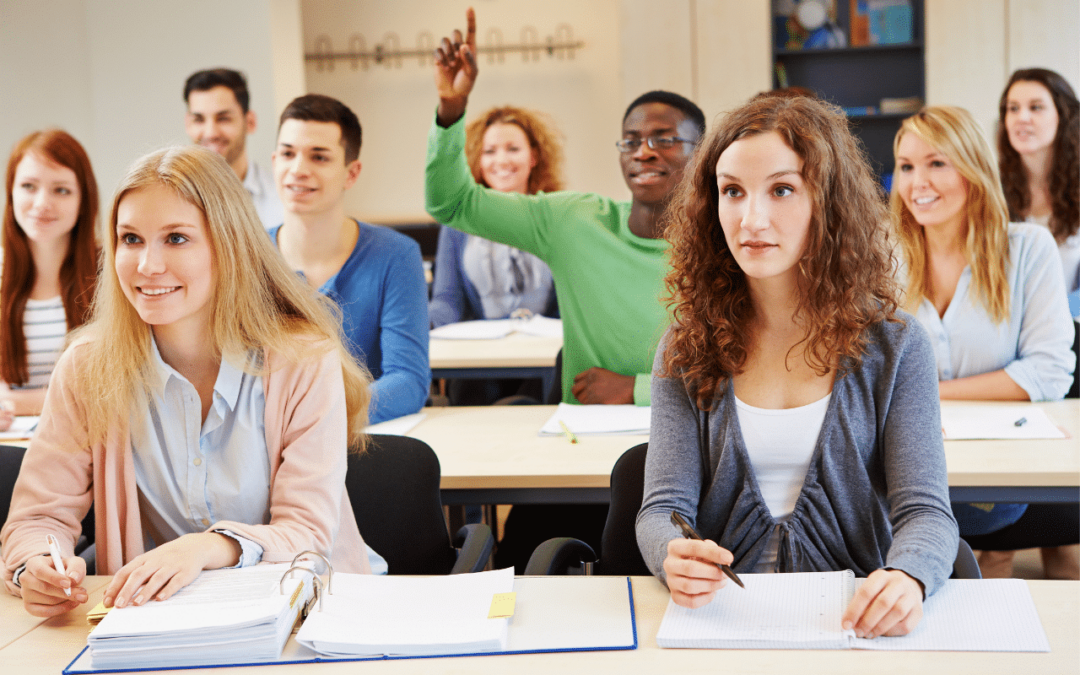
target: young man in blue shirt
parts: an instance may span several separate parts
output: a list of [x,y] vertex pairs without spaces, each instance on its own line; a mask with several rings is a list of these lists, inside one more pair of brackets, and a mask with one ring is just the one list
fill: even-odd
[[371,423],[376,423],[419,411],[426,401],[430,380],[427,295],[419,247],[413,240],[388,228],[374,226],[345,216],[344,193],[356,182],[361,170],[359,155],[362,133],[356,114],[334,98],[312,94],[293,99],[281,115],[273,165],[276,187],[285,211],[284,224],[269,231],[287,263],[305,277],[310,285],[334,300],[341,307],[344,337],[352,353],[369,368],[374,378]]

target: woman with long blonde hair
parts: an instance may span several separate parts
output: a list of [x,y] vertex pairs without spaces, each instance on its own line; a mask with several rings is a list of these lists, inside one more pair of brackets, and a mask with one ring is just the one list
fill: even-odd
[[[59,361],[36,434],[28,450],[13,495],[9,519],[1,532],[6,586],[33,615],[62,614],[85,600],[83,559],[71,555],[82,517],[95,505],[97,573],[115,575],[105,594],[105,605],[125,606],[169,597],[206,569],[290,560],[297,551],[315,549],[330,557],[337,570],[368,571],[366,552],[344,489],[346,448],[362,448],[368,401],[368,376],[343,347],[333,306],[304,285],[274,251],[244,190],[222,158],[208,150],[193,146],[159,151],[138,160],[118,187],[104,244],[104,264],[89,320]],[[47,534],[58,538],[68,575],[62,577],[42,555]]]
[[[647,566],[668,585],[673,601],[689,608],[722,601],[726,579],[717,566],[729,564],[738,572],[805,572],[849,569],[866,579],[842,615],[842,623],[861,637],[907,634],[921,620],[923,598],[934,593],[949,575],[957,550],[956,526],[950,510],[932,352],[924,331],[912,317],[898,310],[886,214],[864,154],[838,108],[806,97],[763,96],[726,115],[698,150],[671,207],[667,237],[671,243],[672,269],[667,278],[674,310],[673,323],[658,347],[652,382],[652,429],[645,469],[644,501],[637,519],[637,541]],[[706,541],[684,540],[670,522],[674,510],[691,523]]]
[[[941,399],[1052,400],[1061,399],[1070,386],[1075,360],[1070,348],[1073,330],[1067,304],[1061,264],[1051,232],[1036,224],[1010,222],[995,163],[986,139],[969,112],[955,107],[928,107],[904,121],[894,141],[895,165],[890,209],[901,245],[903,274],[906,278],[905,308],[914,313],[930,335],[936,357]],[[1027,504],[953,504],[962,536],[983,535],[1003,529],[1024,515]],[[979,559],[986,577],[1006,572],[985,555]]]

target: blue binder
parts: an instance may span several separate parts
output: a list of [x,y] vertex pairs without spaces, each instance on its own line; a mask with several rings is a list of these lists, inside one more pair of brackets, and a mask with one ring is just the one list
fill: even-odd
[[290,639],[279,659],[267,661],[164,668],[152,666],[120,669],[94,669],[87,647],[64,669],[63,675],[86,675],[94,673],[137,672],[152,670],[181,670],[212,667],[229,667],[355,661],[362,661],[561,652],[631,650],[637,649],[638,644],[632,585],[629,577],[535,577],[515,579],[516,611],[511,621],[505,650],[467,654],[414,656],[406,655],[331,658],[323,657]]

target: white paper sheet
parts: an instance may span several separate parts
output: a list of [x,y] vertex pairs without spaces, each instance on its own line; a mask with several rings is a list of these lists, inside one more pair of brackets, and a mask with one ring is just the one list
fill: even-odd
[[0,440],[4,440],[27,439],[31,437],[39,421],[39,416],[16,416],[12,424],[7,431],[0,432]]
[[614,435],[645,434],[649,433],[651,418],[651,408],[647,406],[623,405],[577,405],[560,403],[555,413],[541,428],[540,435],[559,435],[564,433],[560,420],[574,435],[584,435],[605,434]]
[[562,337],[562,320],[536,315],[526,319],[507,319],[468,321],[444,325],[430,331],[430,337],[434,339],[465,340],[490,340],[503,338],[515,332],[540,337]]
[[422,421],[426,415],[424,412],[419,412],[365,427],[365,433],[369,434],[392,435],[405,436]]
[[[942,426],[945,440],[1005,439],[1059,439],[1067,437],[1049,418],[1041,408],[1031,405],[1007,406],[951,405],[941,407]],[[1022,424],[1016,425],[1019,420],[1024,420]]]

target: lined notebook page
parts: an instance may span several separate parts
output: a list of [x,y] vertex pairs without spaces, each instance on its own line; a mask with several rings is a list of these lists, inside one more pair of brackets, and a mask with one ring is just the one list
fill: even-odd
[[1026,582],[1019,579],[963,580],[947,580],[945,585],[925,602],[923,619],[912,634],[900,638],[854,639],[856,649],[920,651],[988,651],[1011,652],[1049,652],[1050,647]]
[[854,579],[849,571],[824,573],[756,574],[739,574],[747,588],[730,583],[716,595],[710,604],[696,609],[680,607],[670,600],[656,638],[660,647],[701,648],[846,649],[846,639],[840,628],[840,620],[850,589],[844,589]]

